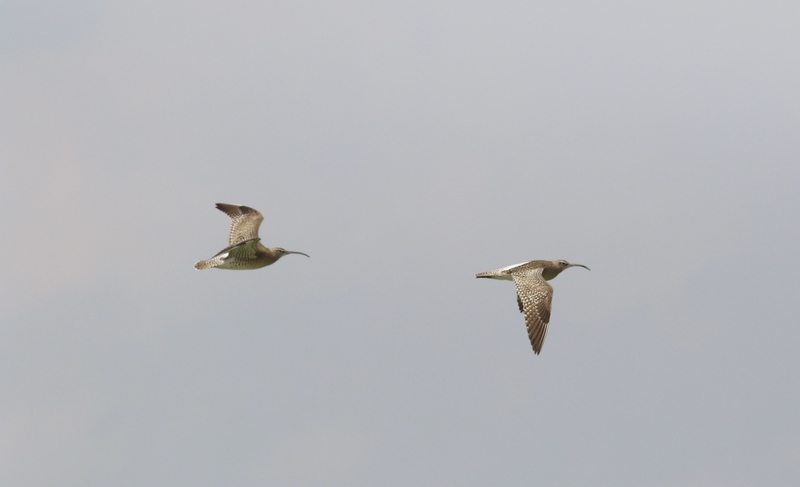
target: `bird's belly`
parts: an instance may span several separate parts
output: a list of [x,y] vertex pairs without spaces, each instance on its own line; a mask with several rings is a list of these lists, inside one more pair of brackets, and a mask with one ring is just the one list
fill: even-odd
[[239,270],[248,270],[261,268],[269,265],[268,263],[260,260],[249,260],[245,261],[233,259],[225,259],[224,263],[216,267],[220,269]]

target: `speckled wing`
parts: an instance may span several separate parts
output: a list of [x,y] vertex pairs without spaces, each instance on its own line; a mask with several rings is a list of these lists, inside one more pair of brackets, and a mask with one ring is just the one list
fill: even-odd
[[545,338],[550,317],[553,289],[542,276],[543,267],[516,271],[511,274],[517,290],[518,304],[525,317],[529,338],[533,349],[536,354],[540,353]]
[[245,206],[229,204],[217,203],[216,207],[227,215],[232,219],[229,236],[229,245],[233,246],[248,240],[258,239],[258,232],[260,224],[263,220],[263,216],[255,209]]
[[215,257],[222,257],[229,262],[233,261],[242,263],[257,259],[258,243],[261,240],[257,238],[227,247],[218,253]]

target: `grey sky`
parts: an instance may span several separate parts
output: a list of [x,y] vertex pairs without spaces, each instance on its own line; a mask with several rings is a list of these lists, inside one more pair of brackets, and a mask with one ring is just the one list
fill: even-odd
[[[794,2],[503,2],[291,2],[0,2],[0,252],[6,257],[0,276],[0,484],[19,486],[559,486],[671,487],[794,486],[800,484],[799,279],[800,163],[800,7]],[[570,269],[556,279],[551,327],[541,355],[532,354],[511,283],[475,280],[474,273],[528,260],[561,258],[588,265],[592,271]],[[224,247],[229,222],[215,202],[244,203],[263,212],[262,243],[307,252],[256,272],[195,271],[191,265]]]

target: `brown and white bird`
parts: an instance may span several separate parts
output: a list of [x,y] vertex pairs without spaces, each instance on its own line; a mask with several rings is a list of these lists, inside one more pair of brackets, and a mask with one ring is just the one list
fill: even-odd
[[551,314],[553,289],[547,282],[555,277],[567,268],[577,266],[590,269],[582,264],[572,264],[564,260],[550,261],[538,260],[513,265],[492,271],[476,274],[476,278],[487,278],[503,280],[514,280],[517,292],[517,300],[520,312],[524,313],[528,334],[535,355],[540,353],[546,333]]
[[258,230],[264,216],[256,210],[246,206],[230,204],[217,203],[215,207],[222,211],[232,219],[229,237],[229,246],[222,250],[210,259],[197,262],[194,266],[197,270],[212,268],[239,270],[258,269],[272,264],[285,255],[292,254],[308,255],[302,252],[288,251],[280,247],[268,248],[262,245],[258,236]]

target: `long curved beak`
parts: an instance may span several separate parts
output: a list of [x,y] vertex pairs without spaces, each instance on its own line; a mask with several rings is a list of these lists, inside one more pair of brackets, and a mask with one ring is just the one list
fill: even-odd
[[584,269],[590,270],[587,266],[579,264],[570,264],[570,267],[576,266],[586,268]]
[[303,255],[310,258],[310,256],[302,252],[296,251],[287,251],[284,253],[289,254],[298,254]]

